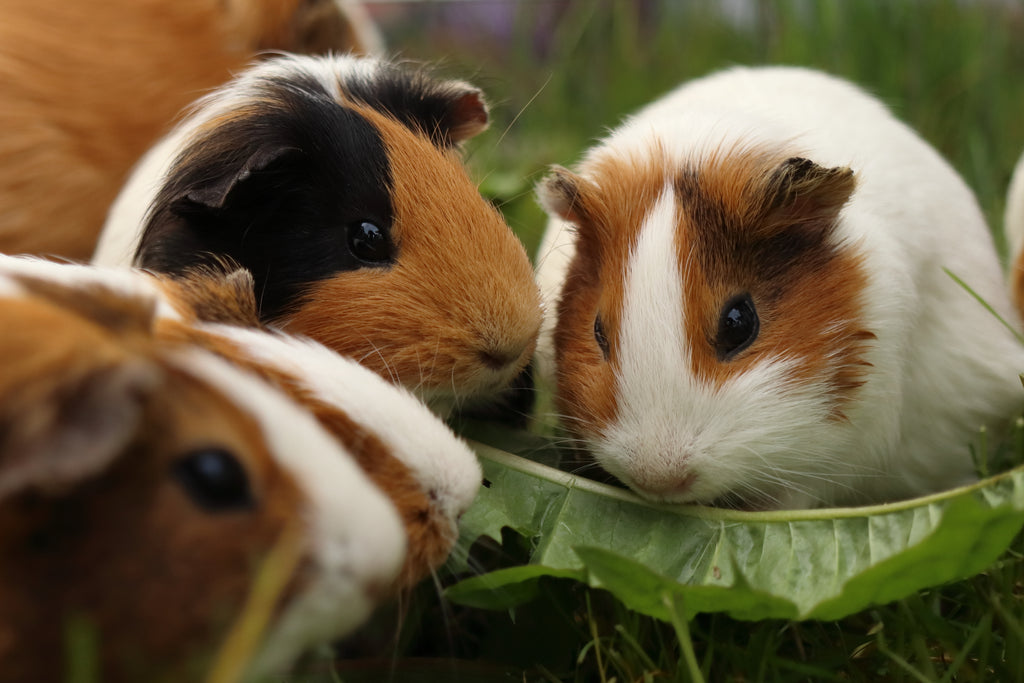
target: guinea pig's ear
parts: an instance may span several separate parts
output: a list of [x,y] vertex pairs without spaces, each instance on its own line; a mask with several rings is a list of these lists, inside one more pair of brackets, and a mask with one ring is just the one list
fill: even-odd
[[253,52],[272,49],[308,54],[320,54],[330,51],[366,54],[383,51],[382,40],[365,10],[357,3],[328,0],[305,0],[301,2],[281,2],[277,0],[220,0],[234,39],[247,41],[246,49]]
[[600,208],[593,205],[598,201],[597,188],[594,183],[555,164],[550,170],[550,174],[538,184],[537,193],[540,203],[548,213],[572,224],[577,236],[576,248],[578,253],[589,262],[602,263],[605,245],[611,240],[603,221],[599,220]]
[[300,153],[296,148],[284,146],[260,147],[238,163],[225,163],[222,167],[217,169],[207,178],[184,191],[173,204],[175,213],[187,214],[196,210],[209,209],[215,210],[226,208],[243,187],[253,184],[254,178]]
[[0,402],[0,500],[27,490],[38,490],[48,493],[59,493],[99,474],[122,454],[138,432],[147,400],[160,384],[160,372],[148,362],[132,360],[95,369],[83,375],[72,377],[57,375],[39,378],[39,383],[49,383],[31,398],[21,395],[5,397]]
[[473,137],[484,131],[489,126],[489,111],[482,91],[467,83],[460,81],[452,81],[448,83],[451,90],[446,118],[442,123],[448,131],[448,138],[456,144]]
[[537,194],[542,207],[550,214],[577,225],[588,221],[590,217],[582,194],[588,181],[560,166],[554,164],[550,169],[550,174],[537,185]]
[[770,173],[761,191],[762,203],[760,207],[762,218],[760,222],[764,229],[771,231],[796,226],[826,231],[830,230],[839,212],[851,197],[856,185],[855,173],[848,167],[823,167],[805,158],[793,157],[783,162]]

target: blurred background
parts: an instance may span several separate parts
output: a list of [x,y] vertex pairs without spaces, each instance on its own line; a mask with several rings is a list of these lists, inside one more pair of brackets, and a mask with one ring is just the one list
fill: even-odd
[[469,144],[469,163],[485,194],[494,199],[533,255],[544,221],[531,189],[550,163],[573,164],[581,152],[628,113],[681,82],[732,64],[772,63],[806,65],[851,79],[881,98],[950,160],[975,190],[1000,243],[1003,197],[1012,167],[1024,147],[1024,2],[987,0],[849,0],[842,2],[738,0],[429,0],[416,2],[370,0],[366,5],[384,33],[389,52],[409,59],[439,62],[443,73],[472,81],[486,91],[492,106],[492,128]]

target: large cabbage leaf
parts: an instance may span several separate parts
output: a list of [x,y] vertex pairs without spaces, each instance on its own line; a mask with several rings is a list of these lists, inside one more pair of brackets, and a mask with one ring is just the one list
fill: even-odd
[[538,582],[547,577],[572,578],[609,591],[631,609],[667,621],[680,605],[687,617],[699,612],[724,612],[738,619],[837,619],[872,605],[900,599],[918,590],[976,574],[998,559],[1024,524],[1024,466],[967,487],[905,502],[872,507],[802,511],[744,512],[696,506],[655,505],[628,492],[546,466],[533,454],[529,459],[477,443],[487,485],[463,520],[463,537],[466,542],[486,536],[500,541],[502,529],[509,528],[530,541],[529,563],[500,569],[461,581],[447,591],[450,598],[468,606],[507,608],[537,596]]

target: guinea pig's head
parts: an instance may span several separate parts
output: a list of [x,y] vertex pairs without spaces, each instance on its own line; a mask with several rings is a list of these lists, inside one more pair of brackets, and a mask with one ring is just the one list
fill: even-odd
[[161,334],[205,347],[274,384],[305,408],[345,447],[372,481],[392,500],[402,519],[408,541],[407,556],[396,589],[410,588],[446,561],[458,537],[458,521],[473,501],[483,478],[476,456],[442,421],[404,387],[392,385],[374,372],[314,341],[266,330],[214,323],[191,326],[167,320]]
[[102,305],[94,300],[86,317],[40,298],[50,289],[25,280],[25,296],[0,299],[1,348],[6,360],[0,372],[0,600],[6,606],[0,623],[0,667],[15,680],[61,680],[69,675],[62,657],[69,628],[81,623],[94,635],[103,680],[189,680],[198,678],[246,602],[258,570],[290,530],[294,571],[283,578],[279,595],[263,595],[273,606],[271,624],[252,670],[264,672],[286,664],[306,647],[354,629],[392,585],[404,561],[405,536],[395,509],[339,446],[309,415],[268,385],[201,350],[155,343],[144,334],[154,307],[118,305],[104,316],[93,315]]
[[253,274],[261,319],[311,337],[438,404],[501,389],[525,367],[534,347],[540,319],[539,296],[525,250],[497,212],[477,191],[460,162],[458,145],[487,127],[488,112],[480,90],[460,81],[438,81],[420,72],[373,59],[346,57],[280,57],[257,66],[202,102],[184,126],[183,142],[146,219],[135,263],[159,271],[179,273],[207,259],[229,258]]
[[580,175],[556,167],[538,190],[548,212],[574,225],[577,250],[565,281],[554,335],[558,408],[568,429],[583,440],[602,467],[645,497],[664,502],[715,502],[753,506],[783,506],[803,494],[813,501],[821,479],[833,472],[840,484],[846,467],[838,458],[851,407],[870,370],[866,356],[875,337],[863,318],[864,262],[858,246],[841,238],[841,211],[855,190],[854,173],[848,168],[824,168],[807,159],[749,147],[721,148],[698,158],[677,158],[656,144],[648,155],[592,154]]

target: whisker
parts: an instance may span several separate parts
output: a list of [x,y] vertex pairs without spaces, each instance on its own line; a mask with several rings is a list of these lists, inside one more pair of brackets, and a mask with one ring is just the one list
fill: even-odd
[[553,72],[548,75],[546,80],[540,86],[534,94],[519,111],[499,137],[495,143],[494,148],[498,148],[506,136],[517,122],[528,107],[532,105],[552,80],[553,76]]

